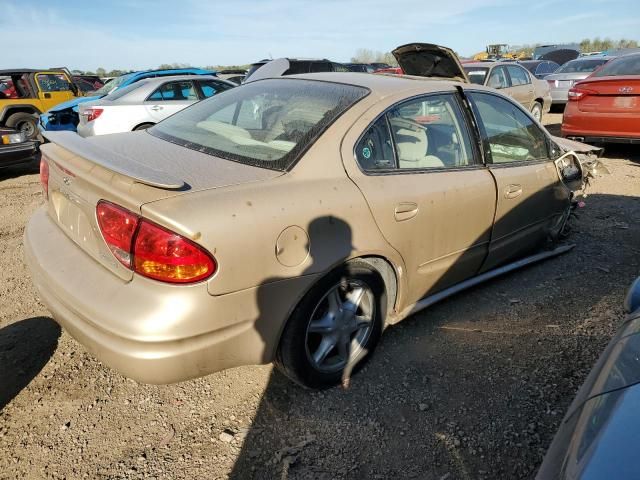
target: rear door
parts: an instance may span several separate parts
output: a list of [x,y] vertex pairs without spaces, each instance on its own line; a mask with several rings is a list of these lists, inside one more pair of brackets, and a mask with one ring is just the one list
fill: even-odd
[[510,86],[508,90],[510,96],[519,103],[529,110],[532,107],[535,95],[535,90],[529,72],[517,65],[510,65],[505,66],[510,78]]
[[545,241],[551,229],[558,224],[570,204],[568,188],[560,181],[556,165],[550,157],[550,142],[545,132],[518,106],[503,97],[487,92],[470,91],[466,93],[470,99],[483,139],[485,159],[497,186],[497,210],[491,238],[489,255],[482,269],[485,271],[522,255],[535,248]]
[[491,228],[495,211],[495,186],[492,176],[480,162],[457,92],[421,96],[395,104],[385,112],[372,113],[361,118],[348,133],[343,143],[343,160],[349,175],[361,190],[383,235],[404,259],[409,288],[405,304],[411,304],[426,296],[475,275],[484,260],[488,250]]
[[182,80],[180,81],[168,81],[157,88],[147,99],[144,103],[150,117],[156,122],[158,122],[196,102],[199,98],[192,80]]
[[35,75],[35,82],[38,89],[38,97],[41,102],[42,107],[42,111],[46,111],[58,104],[75,98],[70,81],[64,73],[58,72],[40,72]]

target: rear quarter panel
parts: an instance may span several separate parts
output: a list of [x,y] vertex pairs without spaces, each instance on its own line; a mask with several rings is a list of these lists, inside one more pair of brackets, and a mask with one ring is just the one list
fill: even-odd
[[164,225],[196,241],[214,255],[219,265],[218,271],[209,282],[209,292],[215,296],[284,279],[324,272],[350,258],[368,255],[379,255],[391,259],[392,263],[399,265],[400,259],[382,237],[359,190],[346,175],[340,157],[340,143],[347,124],[351,122],[349,115],[340,118],[305,155],[289,173],[271,180],[180,195],[167,200],[144,204],[141,209],[143,216]]

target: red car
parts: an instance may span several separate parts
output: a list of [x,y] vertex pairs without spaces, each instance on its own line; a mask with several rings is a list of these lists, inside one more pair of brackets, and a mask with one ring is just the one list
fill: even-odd
[[373,73],[380,74],[390,74],[403,75],[404,73],[401,67],[389,67],[387,68],[383,68],[375,70]]
[[584,80],[576,84],[568,91],[568,102],[565,109],[562,126],[562,136],[585,142],[608,143],[640,143],[640,53],[634,53],[613,59]]

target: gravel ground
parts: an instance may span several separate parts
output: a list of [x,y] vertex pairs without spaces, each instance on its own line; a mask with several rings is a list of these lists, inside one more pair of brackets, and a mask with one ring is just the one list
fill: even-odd
[[[22,232],[29,215],[41,202],[36,166],[0,170],[0,478],[219,478],[362,479],[413,478],[442,480],[532,478],[569,403],[597,357],[623,319],[621,305],[626,287],[639,272],[640,246],[640,157],[632,147],[609,147],[605,160],[613,174],[596,180],[570,238],[578,245],[572,252],[488,283],[441,303],[388,330],[371,362],[353,379],[351,388],[312,393],[294,387],[269,366],[238,368],[177,385],[165,386],[138,385],[99,363],[52,321],[36,294],[23,261]],[[546,115],[550,128],[557,130],[561,115]]]

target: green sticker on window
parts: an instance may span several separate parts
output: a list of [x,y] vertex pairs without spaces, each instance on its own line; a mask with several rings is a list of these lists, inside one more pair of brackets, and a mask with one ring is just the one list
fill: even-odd
[[362,154],[365,159],[369,159],[371,156],[371,151],[369,147],[364,147],[362,151]]

